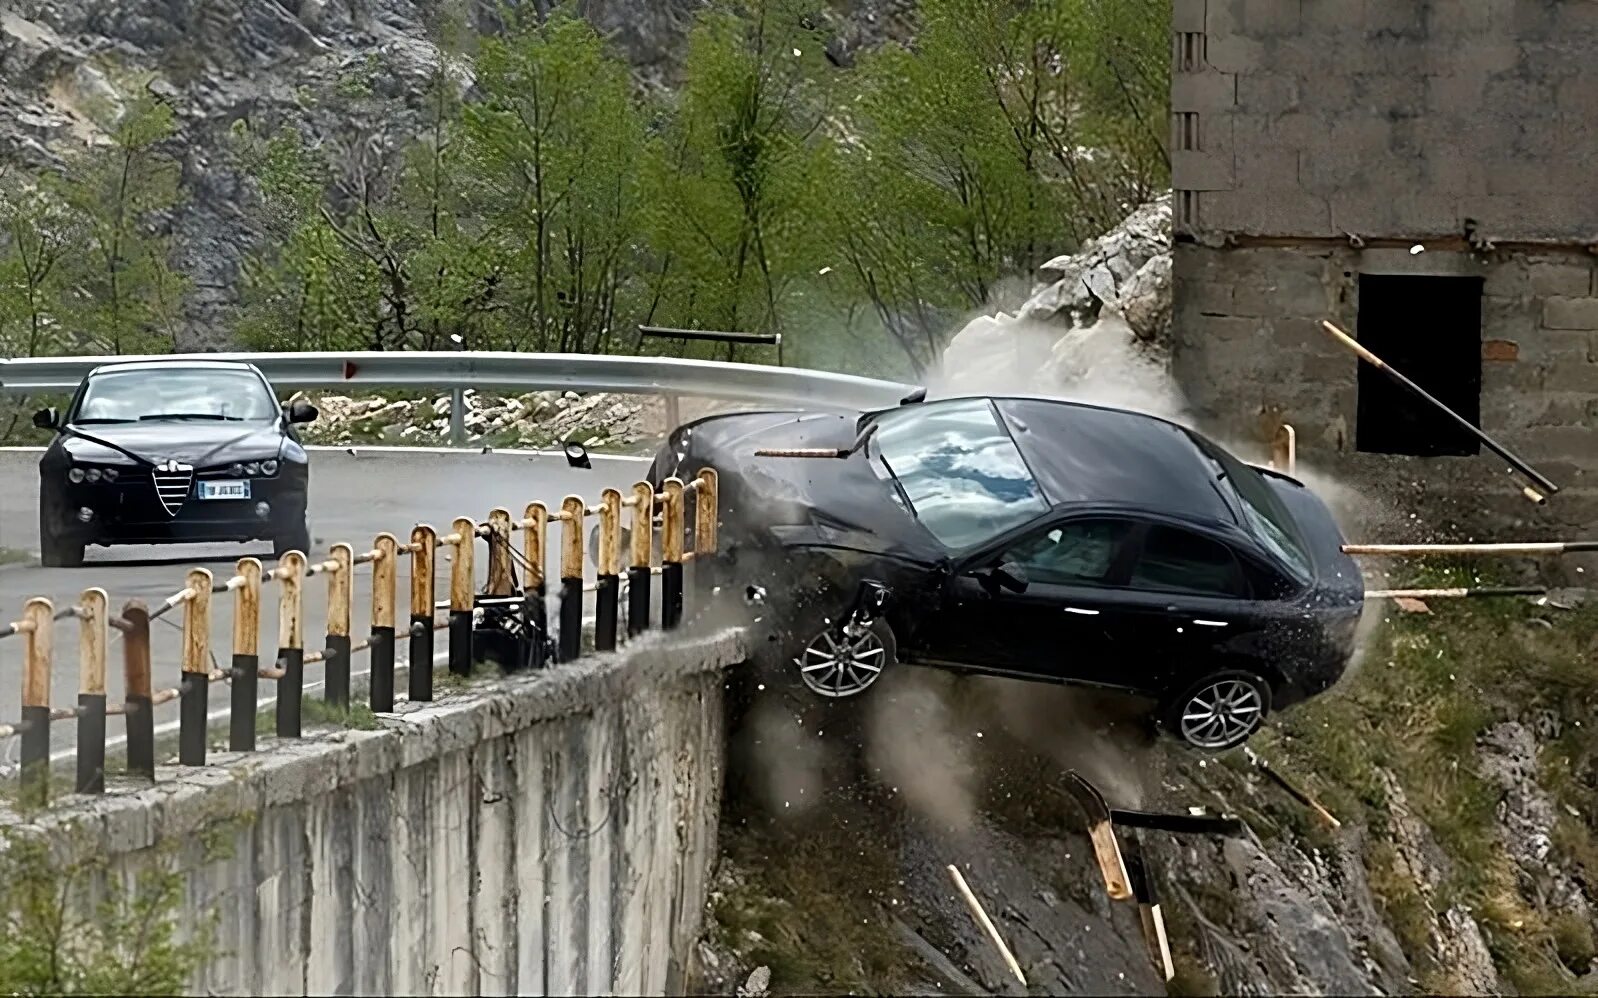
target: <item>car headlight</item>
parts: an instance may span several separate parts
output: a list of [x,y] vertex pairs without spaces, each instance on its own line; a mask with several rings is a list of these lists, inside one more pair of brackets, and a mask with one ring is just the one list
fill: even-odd
[[251,477],[259,476],[261,470],[261,466],[259,462],[250,462],[244,465],[244,470],[245,474]]
[[261,469],[262,473],[268,476],[274,475],[278,471],[279,463],[275,460],[267,460],[261,463]]
[[86,481],[91,483],[98,482],[102,476],[100,469],[91,468],[86,471],[84,476]]
[[84,469],[75,467],[70,469],[67,475],[70,482],[75,483],[81,483],[85,480],[86,474]]
[[119,477],[119,473],[117,469],[113,468],[108,468],[103,470],[103,475],[106,481],[113,482]]
[[245,472],[245,466],[241,463],[236,462],[228,467],[228,474],[233,477],[241,477]]

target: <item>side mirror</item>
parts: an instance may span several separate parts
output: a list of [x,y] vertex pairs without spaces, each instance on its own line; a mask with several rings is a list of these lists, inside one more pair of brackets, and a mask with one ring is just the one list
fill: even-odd
[[289,406],[287,412],[289,423],[309,423],[315,421],[319,416],[319,410],[305,399],[296,399]]
[[995,580],[1001,587],[1016,593],[1024,593],[1030,584],[1023,567],[1017,562],[1006,562],[998,567],[994,573]]
[[1002,589],[1019,594],[1027,590],[1029,582],[1022,566],[1015,562],[1006,562],[992,568],[983,578],[990,592],[996,593]]
[[569,440],[562,446],[569,466],[575,468],[590,469],[592,465],[585,446],[576,440]]
[[55,406],[35,411],[32,418],[33,426],[40,429],[57,429],[59,425],[59,414]]

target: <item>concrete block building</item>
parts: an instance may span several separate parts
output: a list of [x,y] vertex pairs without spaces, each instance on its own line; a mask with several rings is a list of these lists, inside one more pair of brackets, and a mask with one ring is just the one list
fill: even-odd
[[[1598,3],[1594,0],[1174,0],[1172,133],[1175,308],[1174,369],[1201,423],[1232,443],[1261,446],[1275,419],[1297,429],[1300,462],[1369,495],[1373,522],[1411,524],[1411,538],[1466,536],[1489,528],[1521,538],[1598,530]],[[1520,495],[1520,479],[1475,439],[1355,359],[1318,327],[1330,319],[1552,478],[1562,490],[1539,508]]]

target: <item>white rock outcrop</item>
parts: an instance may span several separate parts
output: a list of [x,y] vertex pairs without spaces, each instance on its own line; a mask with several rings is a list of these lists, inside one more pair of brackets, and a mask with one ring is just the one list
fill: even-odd
[[1179,415],[1184,405],[1168,374],[1166,356],[1172,316],[1171,198],[1168,193],[1137,208],[1119,227],[1084,245],[1078,253],[1053,259],[1039,269],[1040,284],[1018,311],[975,318],[953,338],[945,351],[942,375],[931,386],[936,395],[1005,392],[1054,394],[1158,412],[1163,415]]

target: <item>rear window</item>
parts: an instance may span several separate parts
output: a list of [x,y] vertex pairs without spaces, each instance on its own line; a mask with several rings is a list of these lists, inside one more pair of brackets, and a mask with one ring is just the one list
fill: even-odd
[[1239,498],[1248,530],[1267,548],[1273,552],[1299,582],[1307,582],[1313,577],[1312,564],[1301,540],[1291,514],[1260,473],[1202,438],[1192,435],[1195,442],[1225,473],[1225,479]]

